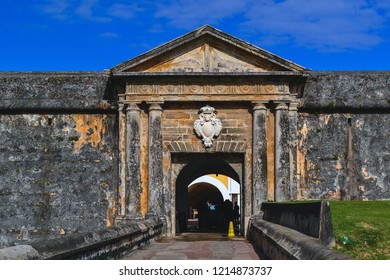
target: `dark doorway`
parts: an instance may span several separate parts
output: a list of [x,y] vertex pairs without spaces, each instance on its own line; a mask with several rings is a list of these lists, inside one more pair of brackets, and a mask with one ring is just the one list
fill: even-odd
[[[201,182],[194,184],[190,184],[195,180],[205,175],[214,174],[218,176],[218,174],[224,175],[232,179],[241,185],[243,158],[241,154],[232,155],[220,154],[194,154],[190,155],[187,154],[179,156],[173,157],[172,161],[181,165],[181,169],[177,177],[176,184],[176,232],[186,232],[190,230],[211,231],[225,231],[223,220],[222,211],[226,194],[222,195],[221,191],[214,185],[206,182]],[[206,210],[207,202],[215,206],[215,211],[211,212]],[[194,228],[194,224],[189,224],[189,219],[196,220],[198,226]],[[201,215],[208,211],[206,217]],[[196,208],[196,212],[192,211]],[[234,198],[238,197],[235,194]],[[218,209],[221,211],[216,211]]]

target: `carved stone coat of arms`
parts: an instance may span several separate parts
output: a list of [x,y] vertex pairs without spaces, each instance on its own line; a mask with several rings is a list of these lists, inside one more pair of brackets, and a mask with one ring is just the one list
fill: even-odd
[[221,132],[222,128],[222,124],[220,120],[216,116],[216,112],[214,108],[208,105],[206,105],[200,109],[199,114],[199,119],[194,122],[194,128],[195,132],[198,137],[202,138],[203,144],[206,149],[212,147],[214,137],[218,137]]

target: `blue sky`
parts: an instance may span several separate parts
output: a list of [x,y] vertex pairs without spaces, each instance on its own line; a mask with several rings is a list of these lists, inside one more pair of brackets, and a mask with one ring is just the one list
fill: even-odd
[[2,14],[0,22],[0,71],[102,71],[206,24],[207,24],[298,64],[314,70],[390,70],[390,0],[202,0],[194,1],[186,0],[146,1],[106,0],[13,0],[0,0],[0,7]]

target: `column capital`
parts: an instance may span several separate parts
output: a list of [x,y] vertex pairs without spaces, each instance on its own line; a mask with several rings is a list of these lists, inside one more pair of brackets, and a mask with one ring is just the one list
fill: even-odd
[[261,110],[267,110],[267,107],[264,105],[267,103],[259,102],[252,102],[252,107],[253,105],[252,111]]
[[118,110],[120,113],[124,111],[123,110],[125,106],[126,105],[122,103],[118,103]]
[[289,110],[292,111],[296,111],[298,110],[299,102],[291,102],[289,106]]
[[129,103],[126,109],[126,111],[140,111],[140,109],[138,105],[136,103],[132,102],[130,103]]
[[286,103],[277,103],[275,110],[288,110],[288,105],[287,107]]
[[148,103],[150,104],[149,111],[157,110],[158,111],[163,111],[163,108],[160,106],[164,103],[162,102],[151,102],[153,103]]

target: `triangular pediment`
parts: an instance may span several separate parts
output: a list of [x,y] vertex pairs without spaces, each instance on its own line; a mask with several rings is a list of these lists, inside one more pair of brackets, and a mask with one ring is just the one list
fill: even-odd
[[219,50],[207,44],[205,44],[179,56],[142,70],[145,72],[263,72],[275,70],[270,67],[255,65],[245,61],[245,60],[236,58],[225,52]]
[[262,72],[289,71],[300,72],[305,71],[305,68],[268,52],[207,25],[169,42],[133,59],[124,62],[111,69],[114,72],[146,72],[144,73],[195,72],[199,73],[206,72],[233,72],[237,73]]

